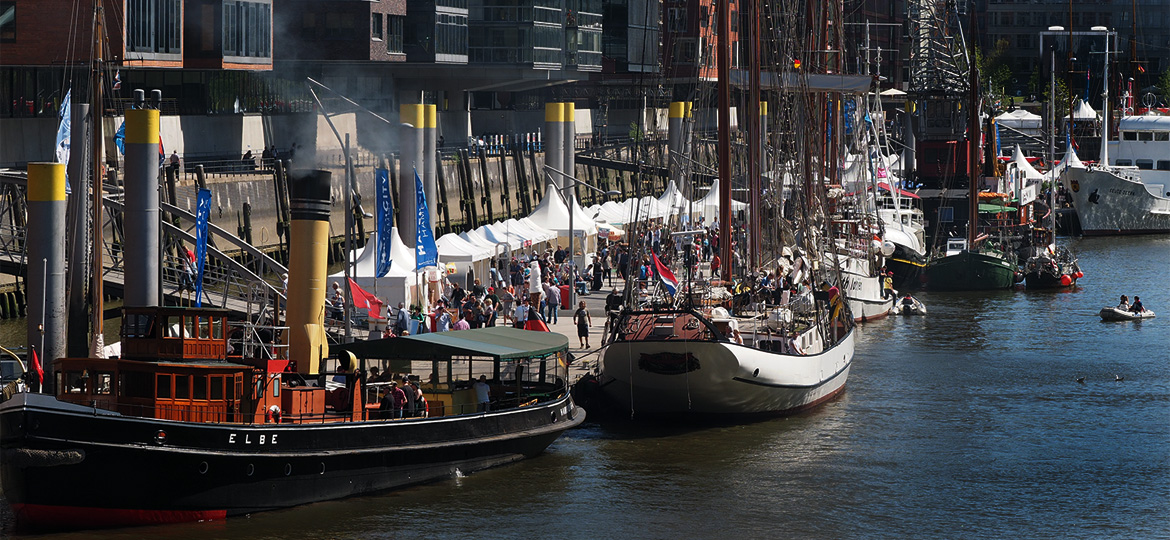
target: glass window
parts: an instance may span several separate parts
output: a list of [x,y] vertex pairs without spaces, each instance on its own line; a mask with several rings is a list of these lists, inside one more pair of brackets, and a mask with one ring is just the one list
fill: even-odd
[[121,371],[120,375],[119,394],[125,397],[142,398],[148,398],[152,397],[151,377],[149,373],[143,372],[133,372]]
[[383,14],[379,13],[373,13],[372,15],[371,38],[380,40],[383,39]]
[[1149,132],[1139,132],[1138,135],[1138,140],[1141,141],[1151,141],[1153,137],[1152,138],[1153,134]]
[[191,377],[188,375],[175,375],[175,386],[174,397],[177,399],[188,399],[192,396],[190,390],[191,384]]
[[1157,160],[1157,170],[1170,170],[1170,160]]
[[156,377],[156,397],[161,398],[172,398],[172,376],[168,374],[158,374]]
[[64,372],[63,377],[65,384],[61,389],[61,393],[84,393],[86,389],[87,378],[83,378],[83,372],[75,371]]
[[153,337],[153,316],[146,314],[128,314],[123,319],[123,323],[122,334],[124,338],[146,338]]
[[1135,132],[1123,132],[1122,135],[1124,140],[1132,141],[1137,140],[1137,133]]
[[1154,165],[1152,160],[1146,159],[1136,159],[1136,165],[1139,169],[1146,170],[1152,170]]
[[1115,165],[1118,166],[1132,166],[1132,161],[1128,159],[1118,159],[1116,160],[1115,161]]
[[16,39],[16,3],[11,1],[0,2],[0,42],[14,42]]
[[219,401],[223,399],[224,393],[224,376],[211,376],[210,379],[209,395],[211,400]]
[[198,400],[206,400],[208,395],[208,376],[198,375],[192,377],[193,389],[192,398]]
[[405,21],[405,17],[401,16],[390,15],[388,18],[388,34],[386,40],[388,53],[403,53],[403,41]]
[[109,395],[113,393],[113,373],[107,372],[100,372],[96,374],[94,384],[94,393],[96,394]]
[[1157,132],[1153,133],[1155,141],[1170,141],[1170,132]]

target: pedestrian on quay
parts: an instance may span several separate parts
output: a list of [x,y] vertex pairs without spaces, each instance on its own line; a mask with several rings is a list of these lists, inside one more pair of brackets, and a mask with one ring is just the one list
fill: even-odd
[[591,318],[586,309],[586,303],[581,301],[574,315],[574,322],[577,326],[579,338],[583,349],[589,349],[588,337],[589,335],[589,326],[591,326]]

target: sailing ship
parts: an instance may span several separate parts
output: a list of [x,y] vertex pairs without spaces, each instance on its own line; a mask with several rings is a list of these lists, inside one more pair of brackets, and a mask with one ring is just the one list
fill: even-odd
[[[747,205],[752,221],[746,243],[761,247],[768,239],[780,248],[775,279],[792,287],[776,289],[779,294],[756,296],[738,291],[754,288],[746,275],[734,281],[731,261],[736,257],[754,270],[758,254],[751,249],[733,258],[728,52],[728,3],[720,2],[718,61],[718,171],[721,266],[711,269],[720,279],[700,283],[691,273],[678,285],[671,271],[656,262],[663,287],[644,304],[627,307],[609,323],[612,329],[600,353],[599,374],[582,380],[575,389],[589,410],[672,419],[725,418],[792,413],[826,402],[844,389],[854,353],[854,321],[840,291],[841,278],[834,261],[825,258],[834,251],[833,232],[824,215],[802,217],[799,231],[784,230],[787,220],[770,221],[764,238],[758,232],[767,201],[773,209],[786,207],[783,201],[761,199]],[[812,173],[814,159],[806,152],[786,163],[790,177],[806,179],[790,192],[807,200],[789,200],[787,208],[822,209],[823,176]],[[747,145],[748,181],[767,176],[755,173],[762,145]],[[759,103],[759,70],[753,66],[749,78],[749,103]],[[748,140],[760,140],[759,115],[748,115]],[[784,193],[783,186],[760,187],[749,183],[748,195]],[[807,86],[794,94],[794,100],[807,99]],[[748,1],[743,7],[751,13],[756,3]],[[803,73],[783,73],[804,78]]]

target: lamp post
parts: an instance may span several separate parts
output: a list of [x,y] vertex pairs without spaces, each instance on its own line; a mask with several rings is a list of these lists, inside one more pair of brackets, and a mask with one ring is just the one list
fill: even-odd
[[[576,271],[576,262],[574,252],[574,243],[575,235],[573,202],[575,202],[575,197],[566,189],[566,193],[570,193],[565,203],[568,208],[569,218],[569,229],[570,235],[568,245],[570,261],[570,289],[569,304],[574,305],[576,301],[575,285]],[[576,185],[582,186],[599,193],[609,196],[621,196],[620,192],[616,190],[605,191],[585,183],[566,173],[545,164],[544,169],[547,173],[554,173],[572,182]]]

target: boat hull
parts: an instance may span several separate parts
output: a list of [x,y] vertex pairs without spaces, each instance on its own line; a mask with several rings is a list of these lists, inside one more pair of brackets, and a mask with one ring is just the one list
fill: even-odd
[[1170,233],[1170,198],[1153,194],[1139,181],[1121,176],[1107,169],[1094,168],[1070,167],[1061,175],[1062,183],[1071,193],[1082,232],[1085,236]]
[[5,455],[0,470],[5,493],[21,530],[52,530],[120,526],[213,519],[375,492],[451,477],[457,471],[468,472],[509,463],[539,454],[565,430],[581,423],[585,414],[567,397],[523,408],[493,413],[428,419],[320,424],[243,425],[179,422],[121,416],[61,402],[41,394],[21,394],[0,405],[0,447]]
[[[848,376],[854,351],[854,335],[851,330],[834,346],[819,354],[805,356],[772,352],[727,342],[705,341],[640,341],[618,342],[608,345],[602,354],[599,390],[621,410],[637,415],[660,416],[715,416],[787,414],[815,406],[831,398],[843,389]],[[688,366],[685,370],[661,369],[663,359],[680,359]]]
[[1155,317],[1154,311],[1146,310],[1140,313],[1126,311],[1111,307],[1107,307],[1100,310],[1099,315],[1103,321],[1115,322],[1118,321],[1129,321],[1146,319]]
[[945,291],[993,290],[1010,288],[1015,284],[1016,267],[1004,258],[967,251],[959,253],[931,261],[926,268],[927,286],[930,290]]

